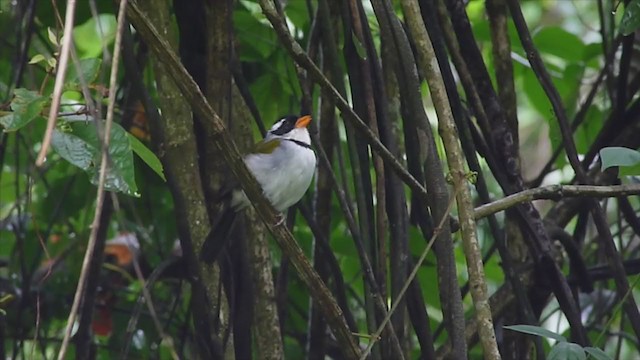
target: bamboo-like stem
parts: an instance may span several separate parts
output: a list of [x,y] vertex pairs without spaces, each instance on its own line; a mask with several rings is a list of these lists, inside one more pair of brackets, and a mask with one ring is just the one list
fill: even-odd
[[476,318],[478,322],[478,331],[486,359],[501,359],[493,327],[492,315],[488,300],[488,294],[481,253],[478,245],[472,199],[465,174],[463,155],[446,91],[432,44],[421,16],[418,3],[414,0],[402,0],[401,5],[416,47],[418,63],[423,70],[430,89],[433,101],[438,117],[439,130],[442,137],[449,166],[453,179],[459,215],[465,255],[467,262],[471,292],[476,312]]

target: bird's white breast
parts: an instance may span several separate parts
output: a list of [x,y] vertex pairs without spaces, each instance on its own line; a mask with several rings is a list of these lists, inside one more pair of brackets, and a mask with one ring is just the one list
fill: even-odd
[[[270,154],[250,154],[245,157],[245,162],[263,188],[265,196],[269,199],[273,206],[279,211],[285,210],[300,200],[310,185],[315,171],[316,163],[315,153],[310,148],[305,148],[291,141],[282,140],[279,146]],[[233,207],[242,208],[250,204],[243,191],[233,195]]]

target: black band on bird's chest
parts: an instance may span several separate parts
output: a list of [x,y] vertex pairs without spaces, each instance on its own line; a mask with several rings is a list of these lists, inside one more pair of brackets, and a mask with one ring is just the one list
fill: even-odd
[[298,140],[292,139],[282,139],[284,140],[293,142],[305,148],[309,149],[311,148],[310,144],[308,144],[304,142]]

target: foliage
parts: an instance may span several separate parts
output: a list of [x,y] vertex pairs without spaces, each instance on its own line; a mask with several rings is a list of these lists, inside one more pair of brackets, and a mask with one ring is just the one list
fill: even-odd
[[[199,252],[183,245],[202,241],[184,236],[188,217],[198,204],[207,204],[207,219],[217,220],[208,183],[230,178],[218,149],[211,150],[205,119],[167,118],[167,127],[187,122],[193,131],[183,137],[161,138],[164,99],[185,97],[162,87],[161,57],[154,54],[134,27],[126,36],[115,89],[108,86],[116,29],[116,8],[109,2],[78,2],[72,35],[75,54],[70,60],[45,166],[34,166],[46,132],[63,32],[64,2],[0,2],[0,99],[0,274],[1,358],[52,358],[59,349],[93,225],[104,246],[91,261],[100,267],[89,287],[91,306],[81,306],[92,321],[78,321],[76,338],[87,335],[99,358],[171,358],[173,350],[181,358],[204,357],[198,306],[209,312],[218,302],[198,302],[200,276],[189,274],[197,266],[185,260],[184,252]],[[353,324],[363,347],[382,319],[372,303],[379,297],[384,305],[398,303],[397,294],[435,231],[434,204],[427,204],[403,182],[335,107],[338,99],[316,84],[303,65],[292,59],[257,1],[240,0],[233,2],[226,41],[233,45],[223,76],[211,69],[218,53],[210,51],[216,39],[211,22],[216,13],[199,1],[180,9],[164,0],[153,11],[169,6],[169,25],[160,32],[180,31],[180,57],[240,145],[259,139],[258,121],[267,126],[284,114],[308,111],[313,115],[312,133],[321,139],[313,148],[327,152],[331,168],[319,165],[317,178],[298,209],[288,212],[294,236]],[[564,196],[531,206],[550,240],[551,261],[578,299],[577,316],[593,346],[584,346],[568,336],[567,308],[560,305],[556,286],[534,252],[536,224],[519,208],[491,219],[477,219],[476,231],[484,258],[485,281],[490,294],[508,294],[509,303],[494,315],[497,324],[513,318],[524,324],[521,300],[513,290],[509,270],[523,278],[523,292],[540,326],[508,325],[500,346],[518,346],[521,333],[552,339],[548,359],[622,359],[638,350],[637,325],[621,304],[640,295],[636,287],[623,296],[612,263],[632,275],[638,273],[639,203],[637,195],[600,201],[611,236],[602,233],[585,204]],[[640,170],[638,49],[634,36],[640,27],[640,0],[630,0],[626,6],[613,1],[575,3],[560,1],[520,2],[530,33],[569,119],[581,167],[588,170],[589,183],[605,186],[621,182],[635,185]],[[415,53],[401,53],[376,4],[385,3],[401,20],[407,19],[400,2],[375,0],[355,10],[336,1],[279,1],[288,29],[345,99],[431,196],[438,193],[427,175],[433,161],[447,167],[432,100],[420,65],[407,69],[397,60],[416,55],[419,44],[407,27],[402,29]],[[476,105],[446,37],[428,29],[435,46],[443,48],[444,62],[454,67],[448,88],[451,105],[462,110],[455,114],[461,143],[475,146],[468,158],[468,184],[478,205],[512,194],[517,187],[577,182],[551,100],[531,64],[512,18],[507,18],[506,33],[509,41],[515,103],[508,105],[497,60],[494,17],[479,0],[465,6],[475,42],[457,45],[479,48],[488,83],[472,77],[475,88],[490,86],[500,103]],[[450,213],[453,274],[443,275],[441,245],[430,251],[392,321],[407,358],[428,358],[432,351],[451,352],[452,323],[469,324],[475,308],[468,292],[467,262],[456,225],[457,209]],[[270,243],[271,297],[280,318],[266,338],[283,344],[284,358],[338,358],[339,350],[312,298],[281,249]],[[248,352],[258,358],[258,318],[248,319],[258,295],[244,293],[252,270],[241,255],[249,252],[246,236],[238,236],[221,262],[223,284],[204,284],[220,293],[229,291],[232,313],[225,317],[253,327],[251,332],[239,326],[233,334],[218,332],[220,340],[233,335],[236,353]],[[116,109],[108,146],[107,204],[98,225],[93,222],[109,92],[116,93]],[[518,156],[510,159],[492,137],[500,125],[490,112],[499,107],[501,114],[512,105],[517,112],[517,128],[507,135],[519,140]],[[195,143],[194,177],[186,185],[175,180],[185,175],[168,166],[167,154],[187,138]],[[450,319],[452,303],[441,281],[448,275],[462,291],[461,318]],[[373,347],[372,359],[387,358],[392,351],[387,333]],[[417,124],[420,115],[406,99],[416,95],[430,122]],[[437,16],[432,0],[421,2],[424,17]],[[482,358],[482,346],[469,341],[469,358]],[[179,199],[183,186],[203,197]],[[248,216],[241,231],[252,229],[260,221]],[[616,249],[615,257],[601,244],[609,238]],[[378,294],[364,277],[370,272],[377,282]],[[506,239],[509,255],[499,251],[499,238]],[[419,86],[411,87],[406,80],[414,71]],[[429,148],[429,129],[435,136],[437,148]],[[224,76],[233,77],[233,86],[222,85]],[[485,126],[480,109],[490,116]],[[516,163],[515,173],[504,169]]]
[[621,167],[621,171],[625,168],[631,167],[632,173],[627,172],[621,172],[622,175],[640,175],[637,165],[640,164],[640,152],[630,149],[622,147],[607,147],[600,150],[601,164],[601,168],[603,171],[611,167]]
[[563,359],[570,359],[583,360],[587,358],[587,354],[597,360],[607,360],[612,358],[601,350],[593,347],[583,347],[574,343],[568,342],[566,338],[561,335],[538,326],[523,325],[504,326],[503,328],[527,334],[535,335],[555,340],[556,342],[552,347],[546,359],[552,359],[556,360]]

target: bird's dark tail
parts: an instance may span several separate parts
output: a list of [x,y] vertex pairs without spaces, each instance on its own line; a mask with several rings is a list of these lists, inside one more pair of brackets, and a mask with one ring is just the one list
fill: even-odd
[[202,247],[201,256],[200,255],[201,260],[207,263],[212,263],[216,261],[222,250],[227,242],[230,233],[237,217],[237,212],[231,207],[226,207],[223,211],[207,236]]

